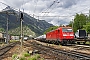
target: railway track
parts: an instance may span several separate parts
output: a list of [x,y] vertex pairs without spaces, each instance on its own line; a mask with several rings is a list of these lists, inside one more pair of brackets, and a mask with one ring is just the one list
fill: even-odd
[[90,58],[90,54],[87,54],[75,51],[68,51],[57,49],[47,46],[45,46],[41,44],[35,43],[30,43],[33,44],[35,49],[39,49],[40,51],[43,50],[43,52],[49,55],[53,55],[53,53],[55,57],[59,59],[60,59],[60,55],[62,54],[68,56],[68,57],[72,57],[73,59],[84,60],[89,60]]
[[[88,45],[72,45],[67,47],[70,47],[68,48],[73,48],[73,50],[86,50],[90,51],[90,46]],[[68,46],[64,46],[66,47]]]
[[0,58],[7,52],[17,44],[17,42],[13,43],[12,43],[6,46],[0,47]]
[[49,58],[44,58],[47,60],[51,60],[49,59],[54,60],[65,60],[65,59],[69,60],[73,60],[74,58],[60,53],[53,51],[50,47],[39,44],[35,42],[30,43],[32,42],[27,42],[29,43],[24,45],[29,46],[33,46],[33,49],[35,49],[39,51],[39,54],[42,54],[46,56],[49,56]]

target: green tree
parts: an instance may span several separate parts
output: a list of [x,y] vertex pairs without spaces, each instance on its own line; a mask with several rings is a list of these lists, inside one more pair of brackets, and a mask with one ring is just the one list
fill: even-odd
[[72,27],[72,23],[74,22],[70,21],[69,26]]
[[53,26],[49,28],[44,32],[45,35],[48,31],[49,32],[58,28],[58,26]]
[[74,19],[74,29],[73,27],[74,31],[75,33],[76,31],[76,30],[84,28],[83,27],[83,25],[86,25],[87,17],[86,15],[85,17],[85,15],[81,13],[82,14],[76,14],[75,18]]
[[85,23],[87,24],[83,26],[83,30],[84,29],[88,32],[86,33],[90,33],[90,22],[87,22],[89,23]]
[[4,28],[0,28],[0,32],[4,32],[5,31]]

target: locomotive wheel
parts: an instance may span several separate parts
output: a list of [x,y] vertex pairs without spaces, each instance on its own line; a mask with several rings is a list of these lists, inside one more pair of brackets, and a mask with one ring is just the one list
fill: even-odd
[[75,40],[74,42],[73,40],[71,44],[75,44]]
[[62,43],[61,41],[61,45],[65,46],[66,44],[67,46],[67,42],[63,41]]
[[77,42],[77,44],[80,44],[80,42]]
[[60,44],[60,41],[56,41],[56,44]]

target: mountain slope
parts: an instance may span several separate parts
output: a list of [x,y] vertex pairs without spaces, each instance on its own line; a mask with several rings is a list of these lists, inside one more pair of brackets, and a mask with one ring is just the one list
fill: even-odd
[[[24,13],[23,26],[28,28],[27,28],[29,31],[23,34],[27,34],[30,33],[29,31],[31,30],[31,32],[33,32],[33,34],[31,33],[32,36],[34,34],[35,35],[37,36],[37,35],[40,35],[43,34],[43,33],[46,29],[49,28],[50,26],[54,26],[52,24],[50,24],[44,20],[38,20],[30,16],[28,14]],[[20,34],[18,34],[20,32],[20,18],[18,18],[14,14],[10,14],[8,15],[8,20],[9,20],[9,32],[10,32],[10,34],[15,35],[15,33],[16,31],[19,31],[19,32],[16,33],[16,35],[20,35]],[[7,14],[4,14],[2,13],[2,14],[0,14],[0,28],[4,28],[6,30],[6,21],[7,21]],[[19,14],[20,13],[12,9],[10,9],[10,7],[6,7],[5,9],[2,10],[7,11],[7,12],[13,12]],[[25,29],[24,29],[25,30]],[[11,31],[11,32],[10,31]],[[13,32],[12,31],[13,31]],[[12,33],[11,33],[12,32]]]

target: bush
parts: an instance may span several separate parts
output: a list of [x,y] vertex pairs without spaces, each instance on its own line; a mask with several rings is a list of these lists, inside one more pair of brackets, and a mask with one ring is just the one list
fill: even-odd
[[41,57],[39,56],[41,55],[37,54],[35,56],[37,59]]
[[41,55],[37,54],[33,56],[28,59],[29,60],[37,60],[37,59],[41,57],[39,56]]
[[12,55],[12,59],[14,60],[17,56],[17,54],[13,54],[15,55]]
[[26,57],[30,56],[30,54],[26,52],[25,54],[24,52],[24,57]]
[[25,57],[22,57],[18,60],[26,60]]
[[33,56],[28,59],[29,60],[37,60],[35,56]]

